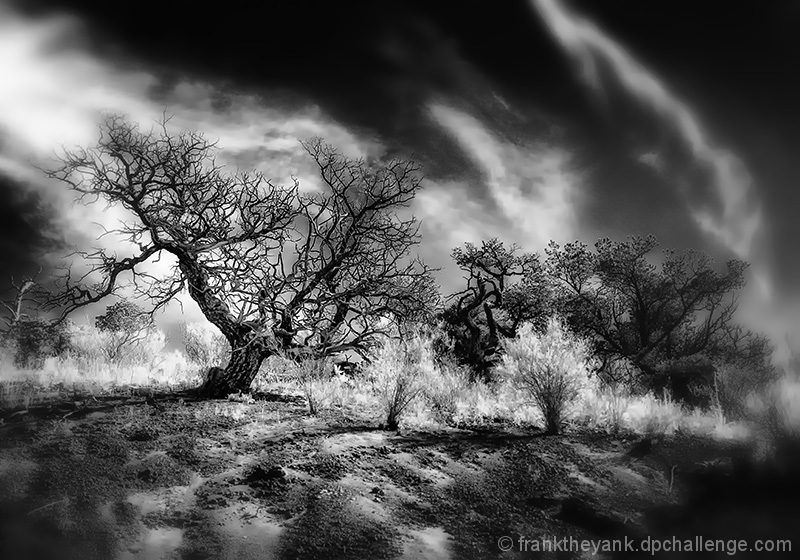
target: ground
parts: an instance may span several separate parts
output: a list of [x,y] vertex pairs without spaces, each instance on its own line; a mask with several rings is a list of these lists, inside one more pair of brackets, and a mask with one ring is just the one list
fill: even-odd
[[392,559],[527,558],[549,545],[548,558],[592,557],[591,551],[570,550],[562,539],[638,538],[676,530],[675,518],[685,519],[689,472],[734,458],[737,445],[677,434],[657,442],[646,456],[634,459],[627,454],[641,436],[607,434],[574,429],[561,436],[546,436],[534,427],[495,425],[392,432],[334,411],[312,418],[302,397],[266,394],[240,401],[201,401],[179,394],[153,397],[131,394],[4,413],[0,434],[0,557],[7,559],[260,559]]

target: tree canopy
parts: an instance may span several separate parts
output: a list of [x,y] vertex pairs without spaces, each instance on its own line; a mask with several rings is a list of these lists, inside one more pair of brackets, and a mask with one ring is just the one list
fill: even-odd
[[112,363],[121,361],[125,355],[138,347],[157,329],[151,314],[147,313],[133,302],[122,300],[114,304],[106,307],[106,313],[95,317],[95,327],[106,336],[107,340],[103,350],[107,359]]
[[663,256],[654,253],[658,245],[654,237],[631,237],[624,241],[598,240],[593,249],[578,241],[561,246],[551,241],[542,260],[536,253],[523,253],[517,245],[507,246],[496,238],[474,245],[469,243],[452,251],[452,258],[464,273],[465,287],[449,297],[450,303],[441,316],[453,343],[453,350],[460,360],[484,376],[497,364],[503,339],[513,338],[525,322],[540,330],[550,315],[562,315],[573,331],[591,340],[601,373],[607,381],[644,381],[651,388],[671,383],[672,374],[686,377],[713,376],[714,364],[733,363],[769,374],[769,346],[766,339],[733,323],[738,291],[745,283],[746,263],[734,259],[726,263],[724,271],[717,271],[709,257],[697,251],[665,251]]
[[477,373],[484,375],[495,365],[501,338],[514,338],[518,327],[527,321],[541,326],[549,314],[550,298],[544,271],[537,254],[531,253],[522,253],[517,245],[506,246],[497,237],[484,242],[479,246],[469,243],[452,251],[452,258],[465,274],[466,288],[450,296],[450,304],[443,313],[444,324],[455,344],[455,352],[462,362],[471,366]]
[[[277,353],[320,356],[352,351],[366,355],[380,337],[403,332],[404,325],[428,323],[441,307],[432,269],[412,254],[420,239],[419,224],[407,209],[422,185],[418,165],[409,159],[367,161],[347,157],[318,138],[301,144],[318,170],[321,188],[301,190],[296,179],[290,186],[277,185],[258,172],[230,172],[215,159],[216,146],[196,132],[170,133],[166,123],[147,133],[119,116],[109,116],[101,123],[99,140],[94,147],[67,151],[49,175],[67,184],[85,204],[105,203],[122,207],[130,218],[109,232],[126,243],[113,250],[99,248],[75,252],[72,267],[65,268],[51,306],[64,318],[77,309],[130,289],[154,311],[187,293],[230,343],[231,357],[223,375],[204,385],[213,396],[248,388],[263,360]],[[654,253],[657,241],[651,236],[615,241],[600,239],[592,249],[580,242],[548,245],[544,258],[494,239],[453,249],[452,258],[464,274],[465,287],[452,295],[440,315],[459,360],[484,375],[497,363],[502,339],[513,338],[524,323],[540,328],[552,314],[562,315],[572,330],[591,340],[603,373],[611,378],[621,362],[650,377],[670,365],[701,357],[716,360],[737,358],[740,366],[764,365],[769,346],[765,339],[732,324],[747,263],[729,260],[723,272],[717,271],[709,257],[697,251]],[[150,264],[167,255],[172,266],[165,275],[155,275]],[[100,329],[117,330],[109,321],[125,310],[117,309],[97,321]],[[6,314],[19,318],[20,306],[8,306]]]
[[[118,115],[105,118],[97,146],[64,153],[59,167],[48,174],[66,183],[84,203],[120,204],[132,218],[111,232],[125,239],[133,251],[124,257],[103,248],[74,254],[90,270],[84,275],[65,269],[57,296],[51,302],[65,317],[79,307],[98,302],[128,286],[156,310],[186,291],[231,344],[232,357],[220,382],[209,389],[215,395],[248,388],[262,361],[272,353],[300,349],[317,354],[331,354],[347,350],[364,351],[395,322],[430,312],[438,293],[429,268],[410,253],[419,240],[417,219],[400,215],[420,188],[419,166],[401,158],[369,164],[363,160],[349,158],[317,139],[302,144],[318,169],[323,189],[309,193],[301,192],[297,180],[290,186],[275,185],[260,172],[228,172],[214,160],[215,145],[196,132],[169,133],[166,122],[156,131],[144,132]],[[155,277],[146,264],[167,254],[176,262],[165,277]]]
[[559,308],[575,330],[593,339],[597,355],[610,367],[615,360],[624,359],[646,374],[654,374],[660,362],[672,362],[707,351],[730,327],[737,304],[736,291],[744,285],[744,274],[747,264],[737,260],[728,261],[722,274],[715,270],[712,261],[707,255],[691,250],[680,254],[667,250],[660,264],[655,263],[653,252],[658,245],[654,236],[632,237],[625,241],[598,240],[593,252],[584,244],[576,242],[560,246],[552,241],[546,251],[546,270],[552,282]]

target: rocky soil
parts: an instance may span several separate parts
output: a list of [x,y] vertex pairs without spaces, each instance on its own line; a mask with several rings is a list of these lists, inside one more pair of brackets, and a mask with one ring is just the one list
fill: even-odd
[[[739,490],[757,488],[755,480],[731,487],[745,451],[732,444],[677,435],[654,443],[646,453],[629,453],[640,437],[575,431],[562,436],[544,436],[538,430],[499,425],[420,432],[388,432],[334,413],[311,418],[301,398],[274,395],[246,401],[195,401],[186,394],[153,398],[117,397],[2,414],[0,433],[0,558],[9,559],[288,559],[389,559],[530,558],[547,539],[638,539],[701,533],[706,537],[753,534],[789,538],[800,522],[795,508],[780,509],[766,485],[742,507],[705,496],[698,488],[730,497]],[[595,551],[565,549],[563,543],[543,555],[561,558],[593,557]],[[629,551],[606,552],[605,557],[640,557]],[[793,487],[782,487],[781,496],[793,496]]]

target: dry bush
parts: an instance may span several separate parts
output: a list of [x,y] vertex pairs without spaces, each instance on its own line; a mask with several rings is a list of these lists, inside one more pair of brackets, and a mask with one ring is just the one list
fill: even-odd
[[[357,401],[361,395],[357,395],[355,381],[341,372],[329,357],[311,357],[298,361],[277,353],[265,361],[252,385],[254,390],[287,391],[291,393],[299,390],[307,400],[310,414],[315,415],[325,410],[337,407],[341,409],[348,405],[358,405]],[[368,396],[374,400],[374,396]]]
[[648,435],[665,434],[672,433],[685,425],[686,412],[680,404],[674,401],[666,394],[662,399],[650,394],[646,394],[631,400],[624,415],[624,419],[627,426],[634,431]]
[[628,389],[620,385],[614,386],[605,385],[598,391],[589,392],[584,399],[583,413],[588,424],[603,429],[610,434],[617,434],[624,426],[624,416],[630,405],[632,399]]
[[475,424],[480,425],[502,416],[498,406],[499,402],[495,387],[482,379],[478,379],[470,383],[462,398],[457,406],[457,414],[454,419],[455,424]]
[[[432,403],[427,386],[425,390],[426,406],[438,424],[444,423],[456,426],[481,426],[492,425],[502,422],[519,426],[540,424],[542,419],[540,412],[510,380],[500,379],[489,381],[482,379],[470,379],[468,372],[462,372],[466,379],[452,378],[446,372],[444,381],[440,380],[442,387],[433,389],[437,404]],[[449,412],[455,410],[448,422]]]
[[0,333],[0,343],[14,357],[13,364],[17,369],[40,369],[47,358],[66,355],[72,348],[72,342],[71,337],[74,326],[71,322],[64,322],[52,324],[42,319],[34,318],[26,318],[11,325],[9,329],[4,332]]
[[333,395],[331,383],[332,369],[329,359],[322,357],[309,357],[294,364],[293,370],[296,380],[302,389],[307,401],[310,414],[315,415],[327,405]]
[[281,353],[268,357],[261,365],[258,372],[251,385],[251,391],[270,391],[288,389],[297,389],[296,374],[294,370],[296,362]]
[[748,415],[748,402],[754,396],[764,393],[777,380],[774,372],[760,370],[754,371],[746,366],[735,363],[727,363],[718,366],[715,377],[715,401],[724,414],[726,419],[735,421],[746,419]]
[[71,335],[72,347],[68,355],[79,362],[106,364],[110,366],[132,366],[155,367],[166,346],[167,338],[164,332],[156,329],[151,330],[145,338],[126,341],[124,333],[107,330],[102,330],[90,325],[74,326]]
[[800,378],[788,375],[776,381],[767,394],[768,400],[761,415],[761,423],[772,441],[800,440]]
[[760,399],[754,399],[752,410],[757,424],[774,451],[781,453],[800,454],[800,351],[792,351],[788,364],[782,376],[776,380],[764,391]]
[[229,361],[231,349],[229,343],[218,329],[209,323],[184,323],[181,328],[186,355],[189,360],[205,368],[224,365]]
[[713,434],[726,439],[743,437],[747,434],[744,426],[735,424],[726,424],[717,407],[707,410],[694,409],[688,410],[668,396],[658,397],[651,393],[643,394],[633,394],[621,387],[604,386],[591,397],[584,400],[583,413],[586,423],[591,426],[603,429],[609,433],[617,433],[622,430],[628,430],[647,435],[669,434],[680,431],[701,436]]
[[115,332],[98,330],[95,326],[70,324],[68,333],[71,343],[70,350],[57,356],[46,357],[33,368],[17,368],[13,362],[13,348],[0,353],[0,381],[8,379],[27,379],[41,389],[47,389],[54,386],[79,390],[101,391],[118,387],[144,385],[178,388],[193,386],[201,379],[199,368],[188,363],[183,353],[176,350],[169,352],[165,350],[166,336],[162,331],[152,331],[148,337],[117,351],[109,352],[109,348],[118,344]]
[[588,390],[594,383],[590,370],[591,354],[587,343],[569,331],[559,318],[549,318],[545,333],[537,333],[530,324],[523,325],[515,338],[504,340],[503,345],[505,352],[500,371],[524,391],[538,407],[544,419],[547,433],[559,433],[568,411],[568,407],[576,403],[582,392]]
[[463,368],[449,364],[439,364],[430,370],[424,380],[424,396],[435,421],[447,425],[453,424],[459,411],[459,404],[468,392],[471,385],[468,374]]
[[393,430],[398,428],[403,414],[409,407],[424,391],[424,380],[430,377],[435,368],[434,355],[430,338],[418,333],[411,333],[404,342],[390,338],[377,348],[371,361],[365,369],[366,376],[371,379],[385,414],[387,429]]

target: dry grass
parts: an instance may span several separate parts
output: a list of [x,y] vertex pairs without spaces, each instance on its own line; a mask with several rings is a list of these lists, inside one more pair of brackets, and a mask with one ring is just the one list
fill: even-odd
[[625,414],[633,401],[627,389],[620,387],[604,387],[597,391],[584,394],[582,400],[583,408],[582,415],[586,422],[594,427],[601,428],[612,434],[619,433],[625,426]]
[[[305,395],[314,406],[314,412],[338,416],[347,421],[386,422],[391,418],[413,428],[486,425],[499,423],[545,427],[545,422],[539,406],[510,380],[502,378],[496,382],[470,381],[466,372],[455,366],[438,364],[433,360],[428,341],[420,337],[409,345],[390,348],[364,372],[351,377],[334,370],[310,380],[297,375],[295,363],[277,356],[265,361],[252,386],[253,391]],[[181,351],[139,352],[139,358],[109,364],[100,351],[90,351],[93,345],[85,341],[80,349],[65,356],[46,359],[41,370],[15,368],[13,357],[7,349],[0,349],[0,408],[30,407],[40,402],[82,394],[99,394],[136,387],[177,390],[199,385],[206,365],[192,362]],[[747,433],[742,424],[726,423],[718,411],[689,411],[667,398],[650,395],[633,396],[623,390],[584,388],[575,400],[563,409],[563,416],[567,423],[615,433],[625,431],[647,434],[684,432],[722,437],[742,437]],[[759,401],[754,410],[762,429],[774,438],[800,437],[800,384],[795,377],[787,376]],[[234,413],[223,407],[226,415]]]
[[96,395],[130,388],[145,387],[161,390],[178,390],[196,386],[202,381],[202,367],[187,361],[184,355],[178,351],[159,354],[146,361],[128,361],[124,363],[111,363],[99,356],[73,353],[63,356],[46,358],[41,369],[26,369],[16,367],[8,351],[0,351],[0,407],[8,408],[27,407],[62,396],[91,394]]
[[431,340],[416,333],[406,341],[390,339],[378,348],[365,372],[384,411],[386,425],[389,430],[398,428],[404,414],[424,392],[426,378],[430,377],[437,367],[434,363]]
[[583,401],[583,407],[579,416],[587,426],[614,434],[624,431],[629,431],[644,435],[671,434],[678,432],[700,435],[711,435],[724,438],[745,436],[741,423],[730,423],[725,421],[718,408],[707,410],[688,410],[665,395],[660,397],[650,394],[632,395],[624,389],[604,387],[598,391],[585,395]]

